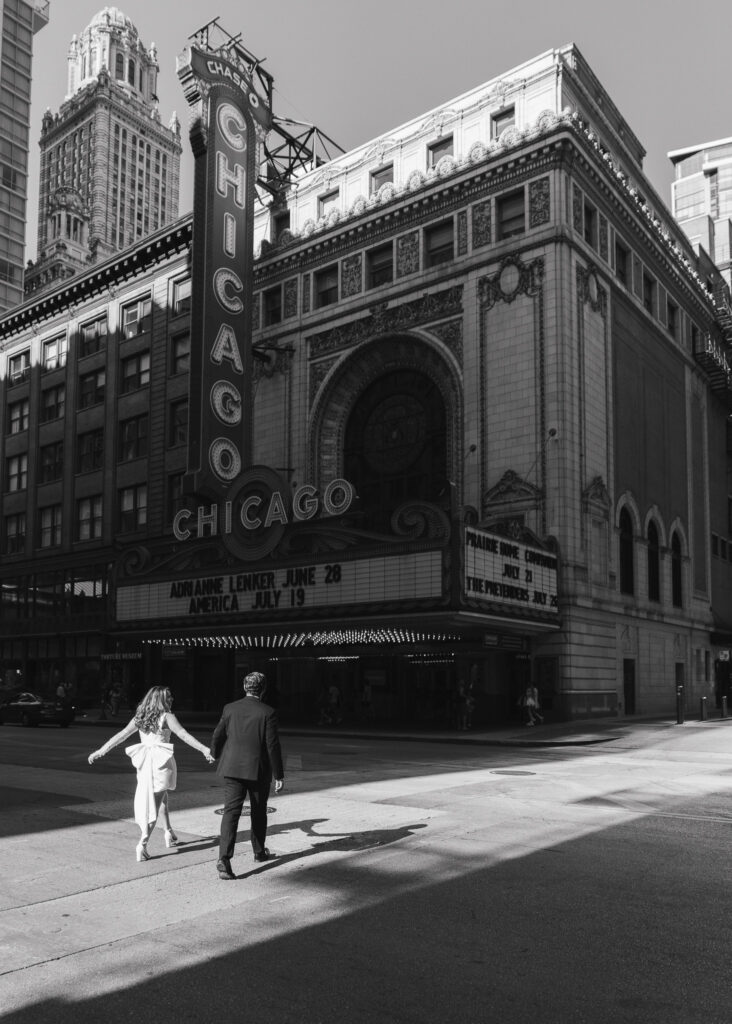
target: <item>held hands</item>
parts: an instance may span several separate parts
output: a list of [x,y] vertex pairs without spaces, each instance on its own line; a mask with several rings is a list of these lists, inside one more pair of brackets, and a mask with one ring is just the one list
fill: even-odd
[[214,764],[216,759],[213,756],[210,751],[210,748],[204,748],[206,749],[202,752],[204,756],[209,764]]
[[90,765],[103,756],[102,751],[98,750],[91,753],[88,758],[88,762]]
[[275,779],[275,794],[279,793],[284,787],[284,779]]

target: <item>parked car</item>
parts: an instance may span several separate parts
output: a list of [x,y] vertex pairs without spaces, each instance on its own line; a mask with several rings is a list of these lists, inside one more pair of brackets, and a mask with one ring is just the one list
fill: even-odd
[[26,690],[0,696],[0,724],[17,722],[25,726],[37,726],[41,724],[57,724],[66,729],[75,718],[75,708],[71,701],[57,697],[44,697]]

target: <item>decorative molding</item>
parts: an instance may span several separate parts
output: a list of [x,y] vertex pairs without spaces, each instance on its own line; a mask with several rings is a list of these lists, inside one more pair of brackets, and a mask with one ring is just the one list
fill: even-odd
[[251,320],[253,332],[257,332],[260,328],[261,324],[260,312],[261,304],[261,293],[257,292],[252,296],[252,313]]
[[518,254],[509,254],[503,258],[496,275],[479,279],[478,284],[479,299],[482,307],[490,308],[499,301],[512,303],[518,295],[525,294],[532,297],[538,294],[542,287],[544,271],[544,259],[540,257],[525,265]]
[[285,280],[284,287],[283,312],[283,318],[288,319],[297,316],[298,300],[298,277]]
[[339,360],[338,355],[330,358],[311,363],[309,371],[309,392],[310,406],[312,406],[316,395],[325,379],[333,367]]
[[494,520],[511,518],[518,514],[536,510],[543,504],[544,494],[542,489],[530,483],[521,477],[513,470],[509,470],[504,473],[499,482],[483,494],[481,506],[484,520]]
[[583,233],[583,194],[576,184],[572,185],[572,202],[573,226],[576,231],[581,234]]
[[301,303],[302,313],[305,314],[310,311],[311,285],[311,276],[308,272],[302,275],[302,288]]
[[447,322],[431,326],[429,327],[430,332],[442,341],[451,352],[460,366],[463,366],[463,321],[461,317]]
[[396,253],[396,274],[397,278],[401,278],[419,271],[419,243],[420,239],[419,232],[416,231],[409,234],[401,236],[397,238]]
[[344,299],[361,293],[362,289],[362,253],[359,252],[345,258],[341,263],[341,298]]
[[460,256],[467,254],[468,248],[468,223],[466,210],[459,210],[457,216],[457,255]]
[[612,505],[611,498],[602,476],[596,475],[582,492],[582,505],[585,512],[594,512],[601,515],[604,519],[609,519]]
[[315,359],[328,353],[355,346],[377,335],[405,332],[415,327],[450,317],[462,312],[462,298],[463,286],[459,285],[436,293],[426,293],[418,299],[390,308],[386,303],[371,307],[369,315],[357,320],[353,320],[334,328],[308,336],[310,358]]
[[578,265],[577,270],[578,296],[581,304],[589,304],[593,312],[599,312],[604,319],[607,315],[607,292],[600,284],[597,269],[591,265],[586,268]]
[[535,228],[551,221],[550,194],[550,178],[546,176],[529,182],[529,228]]
[[491,200],[488,199],[482,202],[474,204],[471,208],[472,222],[472,250],[491,244]]
[[609,239],[608,220],[602,215],[599,216],[599,251],[601,258],[608,262],[609,262]]

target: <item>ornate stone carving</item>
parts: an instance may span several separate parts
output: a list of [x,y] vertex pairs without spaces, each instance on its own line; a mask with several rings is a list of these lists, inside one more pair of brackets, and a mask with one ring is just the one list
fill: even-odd
[[605,318],[607,311],[607,294],[600,284],[596,268],[592,266],[585,268],[578,266],[577,271],[578,295],[580,302],[589,304],[594,312],[598,312]]
[[360,293],[362,289],[362,255],[360,252],[345,258],[341,264],[341,295],[343,299]]
[[535,296],[540,290],[543,282],[544,264],[543,258],[540,257],[525,265],[517,255],[509,254],[501,262],[498,272],[493,276],[480,279],[478,283],[481,304],[489,309],[499,301],[511,302],[520,294]]
[[599,248],[600,256],[606,261],[608,261],[609,249],[608,228],[608,224],[607,220],[604,216],[600,215],[599,220]]
[[489,245],[491,241],[491,205],[490,200],[486,200],[476,204],[471,208],[472,220],[472,246],[473,250],[483,246]]
[[301,299],[302,309],[302,313],[306,315],[310,310],[311,280],[309,272],[302,276],[302,295]]
[[396,271],[397,278],[400,278],[419,271],[419,232],[415,232],[401,236],[397,240]]
[[404,332],[417,326],[448,318],[462,312],[462,286],[455,286],[437,293],[426,293],[418,299],[389,309],[385,303],[372,307],[370,315],[308,337],[311,358],[316,358],[325,354],[358,344],[380,334]]
[[293,278],[286,281],[284,285],[284,292],[283,315],[285,319],[293,317],[297,315],[298,288],[298,278]]
[[462,317],[448,322],[435,325],[430,327],[430,331],[444,343],[455,357],[459,364],[462,365],[463,359],[463,324]]
[[457,255],[460,256],[467,254],[468,249],[467,210],[460,210],[457,215]]
[[602,476],[599,475],[594,477],[583,491],[582,496],[582,502],[583,508],[586,512],[592,510],[600,514],[606,518],[609,514],[612,502]]
[[252,331],[257,332],[260,328],[260,293],[255,293],[253,297],[252,312]]
[[398,507],[394,512],[391,518],[390,525],[395,534],[415,540],[448,540],[450,535],[450,521],[444,510],[429,502],[408,502]]
[[320,387],[323,381],[327,376],[331,369],[338,361],[338,357],[336,356],[329,359],[325,359],[310,365],[309,392],[310,402],[311,406]]
[[583,231],[583,198],[580,189],[575,185],[573,185],[572,198],[573,222],[574,229],[581,234]]
[[550,180],[548,176],[529,182],[529,227],[534,228],[550,221]]

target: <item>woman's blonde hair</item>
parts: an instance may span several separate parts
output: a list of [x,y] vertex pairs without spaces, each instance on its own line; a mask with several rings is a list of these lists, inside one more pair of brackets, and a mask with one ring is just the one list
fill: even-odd
[[134,720],[138,729],[144,732],[158,732],[160,720],[162,714],[169,711],[172,703],[172,695],[169,688],[160,686],[154,686],[147,693],[137,707]]

